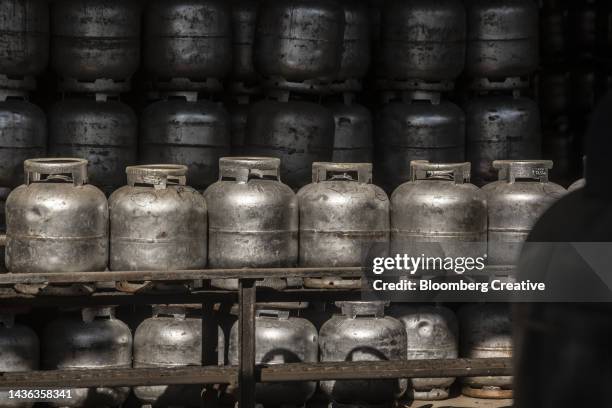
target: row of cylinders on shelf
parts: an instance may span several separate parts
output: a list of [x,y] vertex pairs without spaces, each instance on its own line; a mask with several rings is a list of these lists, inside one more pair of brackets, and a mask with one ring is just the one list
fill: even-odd
[[531,99],[516,95],[487,95],[470,99],[462,109],[433,92],[404,92],[386,96],[387,102],[378,109],[375,122],[367,108],[349,98],[339,101],[331,99],[325,106],[308,100],[264,100],[252,103],[227,104],[228,112],[219,104],[205,100],[171,98],[153,103],[142,112],[140,122],[127,104],[98,95],[97,99],[69,98],[54,105],[46,115],[30,102],[9,99],[0,103],[0,186],[11,188],[22,183],[22,161],[31,157],[44,157],[48,147],[49,155],[60,157],[86,157],[90,162],[90,181],[108,194],[123,185],[123,168],[138,163],[182,163],[188,166],[190,181],[195,188],[204,189],[217,179],[217,159],[230,154],[280,157],[283,161],[282,180],[296,190],[310,182],[311,162],[374,162],[377,183],[389,193],[410,178],[409,160],[428,160],[436,162],[459,162],[467,160],[473,163],[473,181],[479,186],[497,179],[497,174],[489,165],[494,159],[541,159],[541,138],[538,106]]
[[449,0],[432,2],[419,0],[405,1],[391,0],[366,2],[342,0],[333,1],[288,0],[240,1],[201,0],[183,1],[150,1],[144,6],[144,19],[139,1],[57,0],[49,7],[46,1],[22,0],[0,6],[0,20],[6,26],[4,48],[0,46],[1,70],[9,87],[24,86],[17,78],[28,78],[40,74],[46,67],[50,53],[52,67],[62,78],[61,90],[69,92],[122,92],[129,89],[129,80],[141,63],[141,18],[144,22],[143,63],[156,88],[170,90],[218,90],[219,80],[228,77],[248,85],[263,78],[274,88],[288,88],[310,92],[327,91],[326,83],[341,83],[340,90],[355,89],[351,81],[362,79],[373,65],[379,78],[384,78],[381,88],[430,87],[455,80],[464,70],[470,78],[484,79],[485,83],[530,75],[538,66],[538,7],[532,0],[514,0],[511,4],[498,0],[488,2]]
[[[6,267],[13,273],[66,271],[79,272],[113,270],[180,270],[205,268],[282,267],[302,266],[309,267],[361,266],[371,257],[401,254],[449,257],[483,257],[488,251],[488,265],[510,267],[514,264],[522,243],[539,216],[565,192],[564,188],[548,181],[549,161],[497,161],[492,164],[499,172],[499,180],[480,189],[470,183],[470,163],[444,164],[413,160],[411,180],[397,188],[390,199],[382,189],[372,184],[372,164],[336,163],[313,163],[312,182],[295,193],[279,178],[280,159],[249,157],[230,157],[219,160],[220,178],[202,194],[187,185],[186,167],[181,165],[146,165],[127,168],[127,185],[115,191],[108,200],[100,190],[87,183],[87,161],[83,159],[30,159],[25,162],[26,183],[11,192],[6,202],[7,239],[6,246]],[[237,280],[212,282],[219,287],[236,290]],[[265,284],[275,288],[285,288],[288,282],[272,279]],[[306,284],[318,287],[328,282],[311,279]]]
[[[315,308],[281,309],[261,304],[257,308],[255,322],[255,360],[257,364],[267,364],[357,361],[392,361],[434,359],[512,357],[510,308],[503,304],[473,304],[460,307],[458,320],[454,312],[447,307],[419,304],[393,304],[385,313],[385,302],[336,302],[342,313]],[[61,317],[47,324],[42,337],[42,365],[44,369],[162,368],[202,365],[202,321],[199,317],[199,311],[181,306],[154,305],[152,316],[139,324],[133,338],[129,327],[115,316],[113,307],[64,310]],[[455,378],[413,378],[409,379],[331,380],[318,382],[323,395],[313,397],[364,407],[387,407],[403,396],[408,399],[431,400],[447,399]],[[25,325],[15,324],[13,315],[2,315],[0,321],[0,345],[6,358],[0,361],[0,372],[25,372],[38,369],[40,349],[37,334]],[[256,394],[257,402],[269,407],[288,406],[301,406],[315,395],[317,382],[257,383]],[[134,387],[134,393],[142,403],[161,406],[200,407],[200,385],[156,385]],[[123,403],[130,391],[127,386],[72,389],[72,399],[56,401],[51,406],[84,407],[88,406],[115,407]],[[512,398],[512,377],[485,377],[463,378],[463,394],[478,398]],[[228,365],[238,365],[239,347],[238,325],[230,323],[236,318],[228,315],[228,321],[219,326],[217,339],[205,338],[203,342],[216,341],[219,366],[226,362],[226,344]],[[32,403],[24,403],[21,407],[31,407]]]

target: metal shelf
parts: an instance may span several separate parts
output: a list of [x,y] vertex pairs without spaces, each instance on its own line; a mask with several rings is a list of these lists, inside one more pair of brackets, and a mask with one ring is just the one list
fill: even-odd
[[[202,333],[205,338],[216,338],[219,313],[214,303],[224,304],[226,309],[237,301],[239,311],[238,315],[240,354],[239,367],[218,367],[214,342],[203,342],[203,367],[44,371],[0,374],[0,389],[54,388],[108,386],[123,386],[181,384],[230,384],[237,387],[240,407],[255,407],[255,386],[257,382],[298,381],[312,381],[334,379],[400,378],[421,377],[503,376],[512,374],[511,358],[398,361],[378,362],[301,363],[257,367],[255,363],[255,306],[257,301],[291,301],[320,299],[331,300],[361,299],[361,291],[334,289],[327,290],[295,289],[274,291],[256,288],[256,280],[266,278],[299,278],[333,276],[353,278],[362,276],[362,268],[259,268],[255,269],[215,269],[168,271],[121,271],[0,274],[0,305],[65,306],[110,305],[171,303],[182,304],[202,303]],[[190,283],[229,278],[239,279],[238,292],[211,290],[200,284],[179,293],[120,292],[107,283],[130,282],[181,282]],[[71,285],[104,283],[105,289],[87,295],[71,296],[44,296],[18,292],[14,287],[21,285]],[[5,240],[0,235],[0,246]],[[209,406],[210,396],[205,394]]]

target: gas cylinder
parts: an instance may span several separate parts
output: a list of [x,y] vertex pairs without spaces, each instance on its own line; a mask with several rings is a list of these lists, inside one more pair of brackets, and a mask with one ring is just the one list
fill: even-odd
[[[319,335],[320,362],[377,361],[391,361],[406,360],[407,354],[407,335],[403,324],[391,316],[384,316],[385,302],[376,302],[354,301],[352,302],[336,302],[337,306],[341,308],[342,313],[334,316],[321,327]],[[390,404],[398,398],[405,392],[407,385],[406,379],[372,379],[370,380],[329,380],[320,382],[320,387],[331,400],[337,403],[344,404],[374,406]]]
[[[317,331],[313,324],[305,319],[292,316],[289,310],[275,309],[265,307],[256,309],[255,324],[255,363],[269,365],[293,363],[313,363],[318,362],[318,336]],[[307,382],[291,382],[257,383],[256,388],[256,401],[264,406],[302,406],[314,394],[316,387],[316,382],[311,381]],[[228,358],[230,365],[239,365],[239,328],[236,322],[231,330]]]
[[[302,83],[306,81],[318,82],[333,79],[339,72],[342,58],[344,31],[344,10],[338,2],[321,0],[263,0],[261,5],[257,23],[254,51],[254,60],[257,70],[265,77],[271,80],[273,87],[292,87],[293,83]],[[311,86],[305,85],[307,89]]]
[[529,75],[538,68],[539,56],[539,39],[538,8],[536,2],[532,0],[466,0],[465,4],[467,13],[467,47],[465,73],[472,78],[502,79],[512,77],[519,77]]
[[[179,305],[154,305],[151,318],[146,319],[139,325],[134,334],[134,368],[168,368],[198,366],[202,366],[202,320],[196,310]],[[156,385],[134,387],[134,394],[144,404],[149,404],[154,407],[161,407],[176,406],[197,408],[201,406],[201,385]],[[217,343],[218,365],[224,365],[224,339],[222,331],[219,327]]]
[[123,185],[124,179],[123,174],[125,167],[136,164],[137,158],[138,121],[136,115],[129,106],[117,100],[107,99],[106,95],[96,95],[95,99],[73,98],[66,99],[55,104],[49,111],[49,148],[50,154],[56,157],[77,157],[87,159],[89,163],[88,172],[89,182],[98,187],[108,194]]
[[42,73],[47,66],[49,54],[49,6],[47,0],[20,0],[0,2],[0,83],[3,88],[33,89],[35,86],[34,77]]
[[537,220],[548,208],[566,192],[564,188],[549,181],[548,176],[549,171],[553,166],[553,162],[545,160],[525,160],[521,161],[501,160],[493,162],[493,167],[499,171],[499,181],[485,185],[481,190],[487,195],[488,219],[488,261],[489,267],[510,266],[516,266],[522,245]]
[[[60,370],[130,369],[132,365],[132,335],[128,326],[114,316],[114,309],[110,307],[99,307],[97,308],[86,308],[79,311],[66,313],[46,326],[42,340],[43,348],[43,364],[45,369]],[[72,399],[58,399],[50,405],[54,407],[93,407],[108,408],[120,406],[126,399],[130,391],[130,387],[98,387],[96,388],[76,388],[70,389]]]
[[201,191],[217,179],[217,165],[219,158],[230,153],[230,127],[229,116],[223,107],[218,104],[204,100],[198,100],[195,94],[189,93],[183,97],[171,98],[153,103],[144,110],[141,120],[140,149],[140,156],[139,160],[141,164],[175,163],[186,165],[188,169],[188,177],[192,186]]
[[[460,355],[464,358],[491,358],[502,357],[511,358],[513,345],[511,312],[508,304],[499,303],[483,304],[466,305],[459,311],[460,333]],[[467,377],[463,379],[463,394],[476,398],[512,398],[512,376],[506,376],[496,377],[486,376],[484,377]]]
[[538,105],[532,100],[521,96],[515,92],[512,96],[506,95],[486,95],[473,98],[465,105],[466,119],[467,147],[466,152],[468,161],[472,163],[474,183],[478,185],[497,180],[497,172],[490,166],[493,160],[513,160],[538,159],[541,154],[541,125]]
[[[385,192],[380,188],[372,184],[372,165],[368,163],[313,163],[313,182],[299,190],[297,196],[299,205],[300,223],[299,265],[305,267],[337,267],[366,266],[370,257],[385,257],[388,253],[389,231],[389,201]],[[360,287],[360,280],[329,277],[327,278],[307,278],[303,283],[309,287],[343,287],[347,286]]]
[[[219,160],[219,181],[210,186],[204,193],[208,209],[209,234],[208,261],[210,268],[228,268],[291,267],[297,265],[298,251],[298,205],[296,196],[290,188],[281,182],[279,171],[280,160],[275,158],[251,157],[227,157]],[[238,280],[212,280],[215,286],[230,289],[238,289]],[[275,280],[266,280],[266,285],[285,286],[282,282]]]
[[332,160],[335,127],[333,114],[328,108],[313,102],[299,100],[263,100],[252,105],[248,115],[247,124],[247,150],[250,155],[278,157],[282,160],[281,174],[282,180],[293,188],[297,189],[309,183],[311,179],[311,166],[313,162],[318,161],[328,162]]
[[6,248],[6,265],[9,271],[14,273],[27,272],[39,273],[52,272],[75,272],[104,271],[107,265],[109,228],[108,223],[108,205],[105,195],[97,188],[87,183],[87,160],[67,158],[51,158],[47,159],[29,159],[24,162],[25,184],[18,187],[11,192],[6,202],[7,239]]
[[429,92],[407,92],[401,94],[400,100],[390,99],[377,114],[376,125],[376,137],[377,143],[376,150],[377,176],[376,181],[383,186],[388,193],[392,192],[396,187],[410,179],[410,161],[415,160],[429,160],[433,162],[462,162],[465,158],[465,116],[462,110],[453,103],[440,99],[440,94]]
[[[39,369],[39,361],[40,349],[38,337],[34,331],[28,327],[14,322],[15,316],[9,313],[3,312],[0,316],[0,372],[4,373],[33,371]],[[10,399],[9,391],[0,391],[0,407],[5,408],[32,408],[35,402],[23,402],[18,399]]]
[[431,82],[452,81],[463,71],[465,60],[466,34],[466,11],[460,0],[440,0],[432,1],[424,0],[408,1],[394,0],[385,2],[382,15],[381,47],[381,69],[378,75],[394,81],[416,81]]
[[58,0],[53,2],[51,10],[51,65],[62,79],[60,86],[62,91],[71,92],[103,92],[107,91],[122,92],[130,89],[130,79],[140,65],[140,34],[141,8],[138,0]]
[[394,191],[391,197],[391,234],[390,255],[407,254],[413,256],[418,256],[423,254],[427,257],[455,258],[462,257],[480,258],[486,255],[487,219],[487,207],[485,194],[470,182],[470,163],[432,163],[425,161],[411,161],[411,181],[403,184]]
[[110,270],[184,270],[205,268],[207,260],[207,209],[205,200],[198,191],[186,185],[187,167],[182,165],[145,165],[127,167],[127,185],[115,191],[109,199],[110,225]]
[[[448,359],[454,359],[458,357],[459,338],[457,318],[452,310],[442,306],[421,304],[402,304],[398,303],[391,306],[388,311],[389,315],[394,317],[402,322],[406,328],[408,343],[407,360]],[[420,400],[433,400],[448,399],[450,388],[456,378],[449,377],[447,378],[411,378],[408,391],[408,395],[413,399]]]
[[144,57],[144,67],[158,87],[162,87],[166,90],[187,91],[185,87],[172,82],[172,80],[185,80],[189,83],[204,83],[208,81],[216,82],[216,86],[221,86],[220,81],[228,75],[232,66],[232,14],[229,2],[222,0],[154,0],[147,3],[144,14],[145,38],[143,51]]

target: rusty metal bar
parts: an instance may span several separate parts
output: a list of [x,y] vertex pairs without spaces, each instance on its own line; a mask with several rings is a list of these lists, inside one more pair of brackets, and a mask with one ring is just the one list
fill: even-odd
[[272,365],[261,368],[261,382],[296,381],[335,380],[378,379],[429,377],[435,378],[479,376],[505,376],[512,375],[512,358],[492,358],[490,359],[458,359],[364,362],[297,363],[278,365]]
[[242,269],[215,269],[193,270],[159,271],[113,271],[91,272],[72,272],[0,274],[0,285],[31,284],[69,284],[130,281],[186,281],[216,279],[253,279],[276,278],[297,278],[318,277],[331,275],[339,277],[361,277],[363,268],[355,267],[341,267],[339,268],[264,268]]
[[239,281],[239,304],[240,310],[238,323],[239,333],[239,370],[238,377],[239,397],[238,402],[240,408],[254,408],[256,403],[255,397],[256,385],[257,380],[255,376],[256,372],[255,367],[255,316],[256,294],[256,284],[254,280],[245,279]]
[[0,373],[0,389],[27,389],[81,387],[158,385],[173,384],[228,384],[235,383],[237,376],[237,368],[229,366],[222,367],[214,366],[206,367],[152,368],[117,369],[59,370],[41,371],[17,373]]
[[[258,371],[262,382],[294,381],[339,380],[407,378],[426,377],[506,376],[512,374],[512,358],[494,358],[486,359],[415,360],[409,361],[363,362],[313,363],[297,363],[259,367],[252,373],[255,381]],[[219,367],[215,366],[201,367],[120,369],[54,371],[39,371],[19,373],[8,373],[0,374],[0,389],[26,389],[105,386],[128,386],[174,384],[234,384],[238,377],[238,368],[234,366]],[[253,393],[242,397],[254,397]]]

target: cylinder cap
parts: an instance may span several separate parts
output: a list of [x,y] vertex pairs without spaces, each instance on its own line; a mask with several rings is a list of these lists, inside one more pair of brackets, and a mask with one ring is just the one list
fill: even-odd
[[413,181],[445,176],[449,177],[457,184],[462,184],[470,181],[471,165],[469,162],[457,163],[431,163],[425,160],[414,160],[410,162],[411,172],[411,180]]
[[251,176],[262,178],[266,176],[274,177],[280,180],[280,166],[281,162],[279,158],[263,157],[224,157],[219,160],[219,167],[220,181],[224,178],[233,178],[239,182],[247,182]]
[[139,183],[153,185],[155,189],[165,189],[170,179],[180,185],[186,185],[186,175],[188,170],[187,166],[171,164],[155,164],[151,165],[130,166],[126,168],[127,180],[128,185],[133,186]]
[[553,162],[549,160],[495,160],[493,163],[493,167],[498,170],[498,179],[501,181],[507,181],[512,184],[517,179],[524,178],[538,180],[541,182],[548,182],[548,171],[553,168]]
[[37,158],[35,159],[28,159],[24,161],[25,184],[30,184],[31,182],[44,180],[43,175],[54,175],[71,174],[71,180],[74,185],[82,185],[87,183],[87,170],[88,160],[77,158]]

